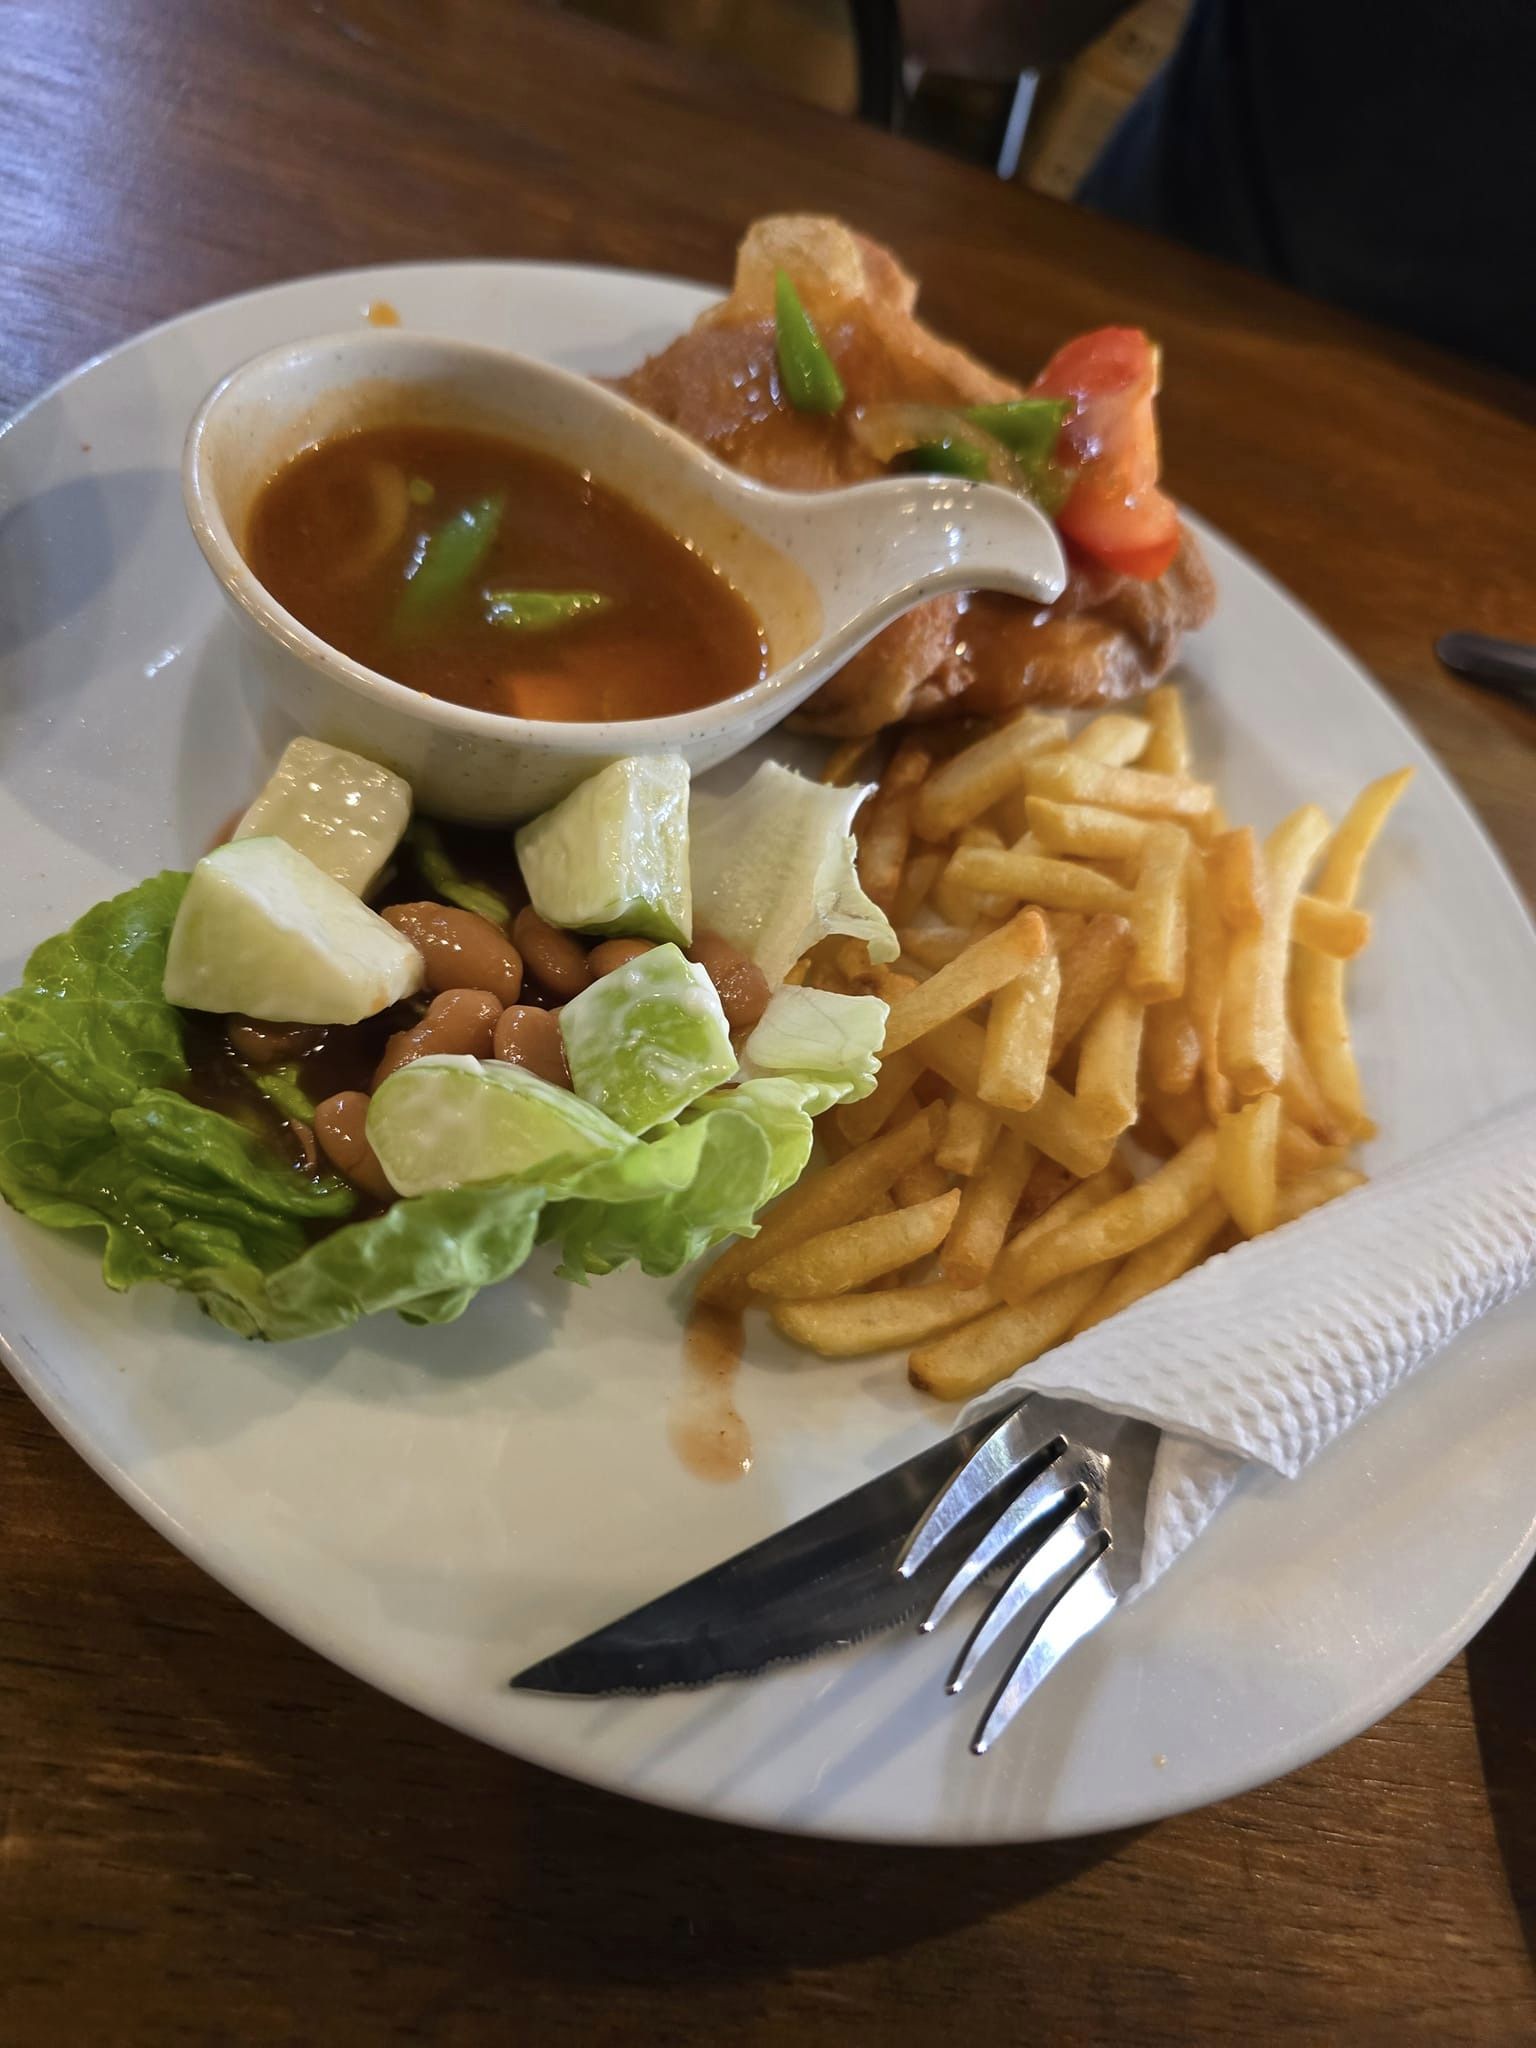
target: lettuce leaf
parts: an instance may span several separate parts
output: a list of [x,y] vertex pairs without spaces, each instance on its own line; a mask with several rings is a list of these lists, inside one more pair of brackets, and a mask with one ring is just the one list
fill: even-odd
[[670,1276],[730,1236],[755,1234],[756,1212],[797,1180],[809,1157],[813,1140],[812,1115],[839,1097],[836,1087],[772,1076],[721,1089],[694,1105],[676,1125],[616,1160],[601,1163],[547,1213],[543,1234],[557,1240],[563,1253],[562,1274],[570,1279],[605,1274],[632,1262],[653,1276]]
[[885,913],[865,894],[858,880],[852,820],[873,786],[838,787],[818,784],[771,760],[760,765],[743,788],[729,795],[696,791],[690,813],[692,880],[696,926],[717,932],[753,959],[775,988],[797,960],[823,937],[835,933],[865,939],[874,962],[895,960],[900,945]]
[[889,1012],[887,1003],[873,995],[849,995],[809,987],[785,985],[777,990],[742,1048],[742,1065],[746,1074],[781,1074],[835,1085],[838,1100],[858,1101],[870,1094],[876,1085],[880,1052]]
[[445,902],[484,917],[500,927],[509,924],[513,913],[512,906],[506,898],[488,885],[465,876],[446,850],[438,827],[426,818],[418,816],[412,819],[405,836],[406,845],[429,888]]

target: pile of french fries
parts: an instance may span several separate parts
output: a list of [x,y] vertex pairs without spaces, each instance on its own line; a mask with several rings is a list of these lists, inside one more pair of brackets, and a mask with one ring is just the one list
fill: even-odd
[[[828,1358],[907,1348],[913,1384],[947,1400],[971,1396],[1242,1238],[1260,1235],[1360,1184],[1348,1148],[1370,1134],[1344,1001],[1346,965],[1370,940],[1370,917],[1356,904],[1365,859],[1412,770],[1371,783],[1333,830],[1317,805],[1302,805],[1263,839],[1225,819],[1212,786],[1192,773],[1183,697],[1173,684],[1148,697],[1139,714],[1103,713],[1070,734],[1066,719],[1030,708],[945,756],[927,735],[900,741],[860,819],[860,879],[896,925],[903,952],[893,967],[872,966],[862,941],[826,940],[796,972],[814,986],[879,993],[891,1005],[878,1086],[867,1099],[833,1112],[830,1162],[810,1172],[768,1213],[758,1237],[733,1244],[704,1276],[700,1296],[722,1307],[764,1306],[787,1337]],[[845,780],[860,766],[857,743],[833,758],[827,779]]]

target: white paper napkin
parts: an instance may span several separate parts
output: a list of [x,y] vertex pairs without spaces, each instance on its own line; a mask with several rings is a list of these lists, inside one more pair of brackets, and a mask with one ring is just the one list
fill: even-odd
[[1162,1431],[1148,1491],[1140,1580],[1143,1590],[1203,1531],[1251,1460],[1291,1477],[1472,1322],[1515,1294],[1536,1275],[1536,1097],[1272,1234],[1237,1246],[1024,1369],[1012,1383],[1154,1424]]

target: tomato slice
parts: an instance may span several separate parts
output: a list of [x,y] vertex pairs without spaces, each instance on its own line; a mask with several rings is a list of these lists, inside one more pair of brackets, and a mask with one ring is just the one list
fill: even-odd
[[1159,454],[1155,401],[1159,380],[1159,353],[1142,330],[1106,327],[1075,338],[1058,350],[1030,387],[1033,394],[1074,399],[1077,408],[1062,429],[1061,449],[1079,469],[1077,481],[1056,519],[1064,535],[1085,553],[1115,571],[1142,580],[1154,580],[1169,566],[1179,546],[1179,518],[1174,503],[1158,488]]

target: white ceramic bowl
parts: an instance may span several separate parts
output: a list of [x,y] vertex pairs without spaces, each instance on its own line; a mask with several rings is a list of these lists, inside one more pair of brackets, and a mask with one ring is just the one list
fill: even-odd
[[[816,494],[776,492],[734,474],[668,427],[591,380],[504,351],[401,331],[368,329],[317,338],[260,354],[219,382],[195,416],[185,446],[182,489],[192,529],[272,688],[304,730],[382,761],[407,777],[426,810],[483,824],[513,821],[544,809],[608,760],[644,752],[681,752],[697,773],[735,754],[781,720],[892,617],[940,591],[983,586],[1048,603],[1064,587],[1065,567],[1054,529],[1027,501],[1007,490],[948,479],[899,478]],[[340,431],[401,420],[487,429],[591,473],[700,549],[742,594],[766,629],[770,674],[716,705],[655,719],[576,724],[524,720],[441,701],[392,680],[334,650],[279,604],[253,573],[242,551],[252,506],[263,486],[293,455]]]

